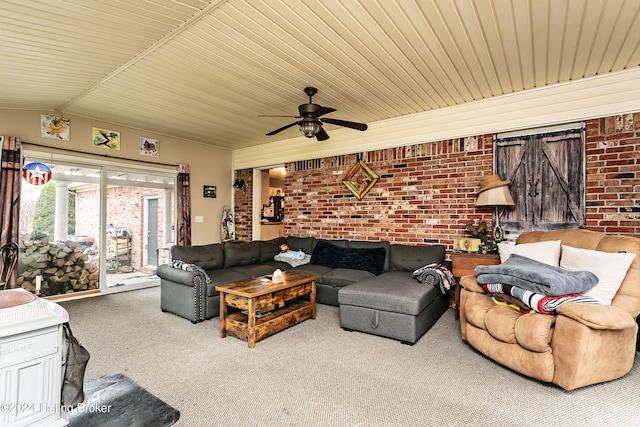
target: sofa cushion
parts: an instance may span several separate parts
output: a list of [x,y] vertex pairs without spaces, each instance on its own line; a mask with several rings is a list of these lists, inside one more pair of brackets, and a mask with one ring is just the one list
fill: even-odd
[[292,265],[286,262],[281,261],[277,261],[273,259],[267,261],[261,262],[262,265],[269,266],[275,271],[276,269],[280,269],[282,271],[290,270],[292,267]]
[[279,237],[266,241],[259,241],[260,251],[260,257],[259,262],[270,261],[274,259],[274,256],[280,253],[280,245],[286,243],[286,239],[283,237]]
[[226,243],[224,246],[224,267],[227,268],[231,267],[252,264],[260,263],[260,242],[256,241],[251,242],[238,242]]
[[523,314],[509,307],[501,305],[496,305],[488,295],[471,292],[464,290],[465,303],[463,308],[465,321],[477,328],[487,331],[492,337],[501,342],[509,344],[516,344],[530,351],[541,353],[549,351],[556,316],[546,315],[535,313]]
[[307,263],[295,267],[290,271],[307,274],[319,276],[321,281],[323,275],[332,270],[331,268],[326,266],[315,264]]
[[302,237],[288,236],[286,238],[286,242],[290,248],[292,250],[296,251],[300,250],[307,254],[312,254],[314,247],[316,243],[316,239],[313,237]]
[[[319,242],[321,241],[327,243],[343,248],[348,248],[350,243],[349,240],[343,239],[335,239],[333,240],[324,239],[316,241]],[[317,243],[316,244],[317,247]]]
[[465,292],[461,292],[461,303],[464,298],[464,312],[465,322],[479,329],[486,330],[486,326],[485,322],[487,311],[497,306],[490,297],[483,293],[471,292],[465,290]]
[[557,267],[559,266],[561,241],[559,240],[550,240],[541,242],[516,244],[506,243],[498,243],[499,252],[501,263],[505,263],[512,254],[516,254],[530,258],[543,263]]
[[207,296],[209,297],[214,296],[220,293],[214,289],[216,286],[228,283],[240,281],[252,278],[247,274],[240,271],[236,271],[228,269],[216,269],[215,272],[211,271],[208,273],[211,278],[211,282],[207,286]]
[[388,272],[389,268],[389,261],[390,243],[387,241],[380,241],[376,242],[368,241],[349,241],[349,248],[379,248],[381,247],[385,249],[385,258],[383,270]]
[[365,280],[367,280],[376,277],[374,274],[368,271],[362,270],[343,268],[334,268],[320,276],[319,282],[323,284],[335,287],[342,287]]
[[412,273],[395,271],[382,274],[373,278],[346,286],[339,290],[338,295],[340,305],[350,305],[410,315],[417,315],[439,295],[439,290],[432,286],[422,284],[413,278]]
[[516,344],[517,342],[515,331],[515,326],[517,319],[523,314],[507,306],[500,306],[496,305],[486,312],[484,321],[486,329],[492,337],[505,343]]
[[373,248],[350,248],[340,247],[325,241],[319,241],[313,251],[310,262],[313,264],[318,264],[333,268],[341,268],[368,271],[377,275],[383,272],[385,260],[386,252],[385,248],[381,247]]
[[255,264],[237,265],[228,269],[228,270],[238,272],[245,274],[251,278],[255,278],[261,276],[272,274],[275,270],[275,268],[268,264],[259,264]]
[[219,244],[206,244],[208,245],[190,246],[173,246],[171,249],[171,255],[173,260],[178,260],[197,265],[206,270],[219,268],[223,268],[224,260],[222,246]]
[[636,255],[632,253],[612,253],[571,247],[571,246],[562,245],[562,255],[560,263],[561,268],[571,271],[588,271],[596,275],[599,280],[596,285],[584,293],[585,296],[589,296],[596,299],[603,304],[610,305],[613,298],[616,294],[626,275],[628,270]]
[[418,246],[410,246],[398,244],[394,244],[390,246],[390,262],[389,271],[409,271],[413,272],[419,268],[432,263],[443,263],[445,256],[445,247],[442,245]]

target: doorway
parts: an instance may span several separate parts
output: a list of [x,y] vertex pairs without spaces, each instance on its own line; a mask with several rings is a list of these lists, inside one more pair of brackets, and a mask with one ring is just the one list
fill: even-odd
[[259,213],[254,217],[253,226],[253,238],[257,240],[269,240],[276,237],[284,236],[284,223],[286,215],[284,185],[285,187],[286,168],[283,166],[273,166],[267,169],[254,169],[253,202],[253,211]]

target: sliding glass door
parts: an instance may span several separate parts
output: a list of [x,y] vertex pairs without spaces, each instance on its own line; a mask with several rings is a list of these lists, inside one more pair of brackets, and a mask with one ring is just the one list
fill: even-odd
[[[19,256],[17,285],[35,293],[38,287],[38,293],[43,296],[50,296],[89,291],[96,291],[100,289],[100,270],[99,243],[101,234],[100,223],[100,168],[79,165],[71,163],[53,163],[37,158],[25,157],[21,196]],[[91,197],[80,197],[84,193],[90,192]]]
[[57,156],[29,153],[24,156],[24,164],[33,170],[36,163],[40,164],[34,172],[25,173],[22,187],[20,227],[21,233],[18,272],[18,286],[48,296],[85,292],[116,291],[160,284],[155,274],[158,250],[171,246],[173,241],[175,171],[164,168],[126,166],[114,164],[88,165],[86,159],[75,159],[69,156]]
[[122,169],[111,169],[107,171],[106,242],[107,287],[122,286],[132,286],[159,281],[155,274],[158,250],[169,246],[173,241],[173,197],[176,177],[141,171],[134,172]]

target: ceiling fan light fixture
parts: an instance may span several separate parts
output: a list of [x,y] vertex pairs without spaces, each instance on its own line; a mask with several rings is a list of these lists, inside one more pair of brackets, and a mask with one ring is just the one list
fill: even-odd
[[300,130],[303,135],[308,138],[312,138],[320,131],[321,127],[320,123],[314,120],[304,120],[300,125]]
[[[307,138],[315,138],[319,141],[329,140],[329,136],[323,128],[323,123],[328,123],[330,124],[363,131],[367,129],[367,125],[363,123],[359,123],[329,118],[318,118],[336,111],[336,109],[319,105],[312,102],[313,95],[317,93],[317,89],[312,87],[306,87],[305,92],[309,97],[309,102],[298,106],[299,115],[290,117],[302,120],[291,123],[266,134],[266,136],[272,136],[293,126],[298,125],[301,133]],[[261,116],[264,117],[282,117],[280,116]]]

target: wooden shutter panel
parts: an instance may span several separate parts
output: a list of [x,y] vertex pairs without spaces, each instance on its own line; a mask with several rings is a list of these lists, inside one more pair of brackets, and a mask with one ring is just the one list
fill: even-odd
[[584,193],[584,156],[585,150],[583,130],[573,130],[546,134],[542,134],[496,140],[494,148],[496,172],[500,177],[511,181],[510,191],[515,203],[514,207],[501,210],[500,222],[505,230],[514,231],[547,230],[561,228],[575,228],[584,227],[585,222]]
[[585,223],[584,194],[584,154],[585,148],[581,132],[568,133],[564,132],[559,135],[542,135],[537,137],[540,148],[537,153],[539,163],[541,211],[539,213],[539,219],[536,223],[538,229],[547,230],[551,229],[584,227]]
[[495,157],[496,173],[503,179],[511,181],[509,187],[515,206],[504,210],[500,210],[500,221],[503,228],[509,231],[524,231],[530,229],[527,225],[533,222],[531,215],[533,212],[532,199],[526,197],[527,177],[532,174],[528,171],[532,165],[527,163],[530,158],[527,151],[532,148],[527,138],[511,138],[497,141],[494,148],[495,152]]

